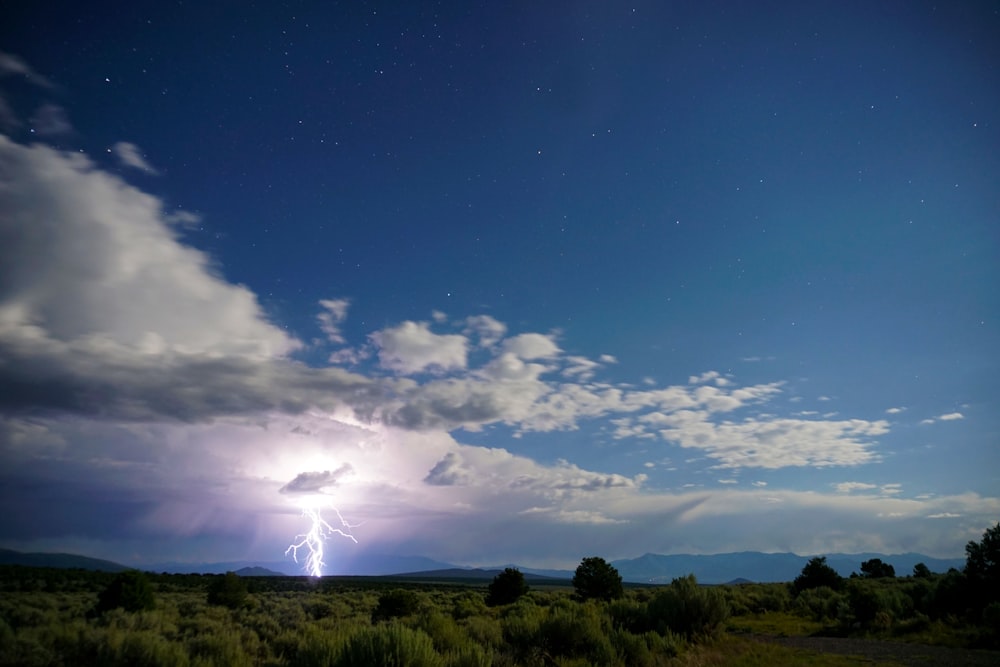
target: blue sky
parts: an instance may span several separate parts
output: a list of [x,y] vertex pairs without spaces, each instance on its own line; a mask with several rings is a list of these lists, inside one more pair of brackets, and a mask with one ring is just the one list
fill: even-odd
[[1000,124],[1000,16],[994,3],[842,3],[826,8],[807,3],[582,3],[504,6],[493,3],[269,3],[266,8],[95,4],[15,8],[0,32],[0,397],[0,544],[17,549],[75,551],[137,564],[167,560],[277,559],[305,525],[302,504],[338,507],[358,540],[331,543],[327,571],[368,551],[423,555],[465,564],[574,565],[582,556],[629,557],[647,553],[910,551],[953,557],[1000,517],[998,342],[1000,338]]

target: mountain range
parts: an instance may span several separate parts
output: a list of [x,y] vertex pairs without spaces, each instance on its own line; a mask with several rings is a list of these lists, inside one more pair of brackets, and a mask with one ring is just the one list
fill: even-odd
[[130,568],[123,565],[110,561],[73,554],[63,553],[27,553],[4,549],[0,549],[0,565],[20,565],[34,567],[47,567],[63,569],[80,569],[110,572],[119,572]]
[[[742,580],[756,582],[780,582],[794,580],[811,557],[788,553],[739,552],[707,555],[678,554],[674,555],[646,554],[637,558],[610,561],[626,582],[660,584],[693,573],[701,584],[719,584]],[[572,579],[573,570],[527,568],[512,564],[475,568],[465,567],[420,556],[404,556],[367,553],[363,559],[341,562],[337,576],[387,576],[477,579],[488,579],[507,567],[514,567],[533,578]],[[210,563],[158,563],[138,567],[151,572],[216,574],[232,571],[245,576],[300,576],[304,573],[298,564],[291,560],[271,562],[261,561],[234,561]],[[916,563],[924,563],[932,572],[945,572],[951,568],[961,569],[966,561],[960,558],[944,559],[913,553],[889,555],[875,553],[847,554],[827,554],[827,563],[845,577],[859,571],[862,562],[876,557],[893,566],[898,576],[910,575]],[[128,568],[122,564],[73,554],[25,553],[0,548],[0,565],[20,564],[39,567],[78,568],[115,572]]]

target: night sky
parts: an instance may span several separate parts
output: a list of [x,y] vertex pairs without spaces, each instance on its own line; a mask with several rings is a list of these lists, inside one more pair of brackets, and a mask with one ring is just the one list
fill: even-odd
[[465,565],[573,566],[584,556],[760,551],[921,553],[955,557],[1000,516],[1000,8],[996,2],[848,2],[259,3],[143,2],[7,3],[0,30],[0,546],[31,551],[71,551],[137,565],[168,561],[283,560],[285,547],[309,526],[302,507],[338,508],[358,541],[328,541],[327,573],[375,553],[421,555]]

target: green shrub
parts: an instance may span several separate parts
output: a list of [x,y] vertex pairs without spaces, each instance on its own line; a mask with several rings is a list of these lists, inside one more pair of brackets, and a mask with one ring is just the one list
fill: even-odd
[[420,615],[417,621],[415,627],[430,636],[436,650],[442,653],[457,650],[467,644],[467,639],[463,631],[451,617],[436,610]]
[[496,648],[502,645],[503,641],[503,632],[500,622],[488,616],[471,616],[464,619],[461,624],[465,632],[469,639],[479,645],[490,648]]
[[402,589],[394,589],[384,593],[379,597],[377,607],[372,613],[372,622],[378,622],[415,614],[419,610],[420,602],[420,597],[416,592]]
[[490,667],[493,663],[493,658],[492,651],[486,650],[475,644],[469,644],[462,648],[445,654],[445,663],[446,667]]
[[909,615],[912,610],[909,599],[895,586],[882,584],[877,581],[859,578],[849,580],[847,587],[847,607],[841,610],[840,618],[842,625],[850,627],[856,624],[867,630],[887,630],[895,620]]
[[836,620],[841,613],[841,606],[846,604],[846,597],[830,588],[824,586],[801,591],[796,597],[792,607],[796,612],[816,621]]
[[452,602],[452,615],[454,619],[459,620],[484,615],[486,612],[486,602],[481,594],[473,592],[465,592],[456,596]]
[[224,575],[215,577],[208,587],[207,600],[208,604],[236,609],[242,607],[247,603],[248,595],[247,585],[241,577],[233,572],[228,572]]
[[682,578],[674,579],[669,586],[659,592],[648,605],[648,613],[652,627],[661,633],[666,629],[689,638],[694,636],[714,634],[730,614],[723,594],[719,589],[700,587],[692,574]]
[[444,661],[440,655],[435,652],[431,638],[424,632],[411,629],[394,622],[378,626],[363,629],[349,638],[333,665],[339,667],[444,667]]
[[189,664],[188,657],[181,645],[170,642],[156,633],[144,631],[126,633],[119,644],[107,643],[101,646],[96,663],[106,667],[132,667],[136,665],[147,667],[183,667]]
[[539,649],[537,642],[537,637],[542,618],[542,610],[529,601],[523,599],[517,603],[508,607],[501,622],[502,634],[504,648],[511,653],[514,660],[518,663],[530,663],[539,655]]
[[128,570],[118,574],[112,581],[98,596],[98,601],[95,611],[100,614],[118,607],[130,612],[155,609],[155,597],[149,581],[145,574],[136,570]]
[[647,604],[643,604],[634,599],[628,598],[611,601],[606,609],[613,628],[636,634],[641,634],[652,629],[649,619]]
[[586,658],[591,664],[609,664],[614,661],[614,650],[609,641],[609,629],[594,605],[570,603],[559,605],[554,605],[539,625],[535,642],[547,657]]

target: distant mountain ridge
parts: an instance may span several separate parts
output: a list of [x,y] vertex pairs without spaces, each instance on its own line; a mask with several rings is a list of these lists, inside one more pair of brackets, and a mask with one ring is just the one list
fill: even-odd
[[[455,568],[395,574],[391,577],[407,579],[474,580],[492,581],[505,568]],[[540,584],[547,582],[564,582],[569,578],[565,576],[555,577],[537,574],[525,570],[521,570],[526,582]]]
[[[812,556],[802,556],[792,553],[737,552],[721,554],[702,555],[680,554],[668,555],[647,553],[637,558],[610,561],[627,583],[668,584],[672,579],[693,573],[701,584],[720,584],[741,580],[764,583],[792,581]],[[379,554],[366,554],[339,561],[335,576],[397,576],[407,578],[427,577],[437,579],[490,579],[506,567],[515,567],[525,574],[527,581],[549,579],[571,579],[575,571],[524,567],[513,564],[477,568],[465,567],[420,556],[403,556]],[[210,563],[163,563],[136,567],[152,572],[219,574],[231,571],[246,576],[300,576],[304,574],[301,564],[289,561],[234,561]],[[950,568],[962,569],[966,561],[960,558],[944,559],[913,553],[890,555],[874,553],[848,554],[827,554],[827,563],[845,577],[860,570],[861,563],[876,557],[893,566],[898,577],[910,575],[916,563],[924,563],[932,572],[945,572]],[[76,568],[114,572],[125,570],[128,566],[110,561],[63,553],[24,553],[0,548],[0,565],[23,565],[39,567]]]
[[80,569],[110,572],[119,572],[129,569],[127,566],[107,560],[92,558],[75,554],[63,553],[27,553],[4,549],[0,549],[0,565],[18,565],[34,567],[47,567],[63,569]]

